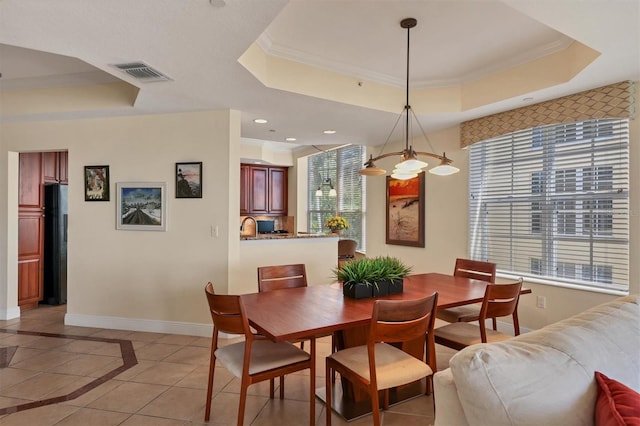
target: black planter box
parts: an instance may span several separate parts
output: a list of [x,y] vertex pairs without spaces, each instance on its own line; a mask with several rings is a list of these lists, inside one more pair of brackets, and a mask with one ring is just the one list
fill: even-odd
[[390,281],[388,280],[383,280],[385,281],[376,282],[372,288],[372,296],[374,297],[385,296],[389,294],[389,289]]
[[372,298],[372,287],[365,284],[356,284],[354,285],[343,285],[343,294],[344,296],[356,299],[368,298]]
[[389,283],[389,294],[398,294],[403,293],[403,280],[401,277],[400,279],[390,280]]
[[355,285],[343,286],[343,295],[351,298],[358,299],[376,297],[385,296],[391,294],[399,294],[403,292],[403,279],[398,279],[394,280],[387,280],[379,282],[375,285],[357,284]]

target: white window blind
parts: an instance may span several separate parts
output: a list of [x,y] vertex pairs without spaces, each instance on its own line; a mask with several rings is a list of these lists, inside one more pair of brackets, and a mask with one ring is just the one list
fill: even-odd
[[[364,249],[365,245],[365,181],[358,172],[365,160],[365,149],[361,146],[352,145],[308,156],[308,232],[314,233],[327,231],[324,227],[325,220],[329,217],[337,215],[345,217],[349,223],[349,229],[342,232],[342,237],[358,240],[358,249]],[[336,198],[328,195],[330,187],[327,182],[329,178],[337,193]],[[322,196],[316,196],[316,192],[319,187],[322,191]]]
[[470,256],[475,259],[495,262],[500,271],[558,282],[618,290],[628,290],[629,271],[629,140],[628,119],[598,119],[581,122],[532,128],[477,143],[469,148],[469,212]]

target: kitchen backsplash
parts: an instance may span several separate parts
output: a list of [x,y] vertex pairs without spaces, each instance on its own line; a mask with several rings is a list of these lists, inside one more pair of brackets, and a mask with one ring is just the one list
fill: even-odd
[[[271,216],[251,216],[257,220],[273,221],[273,227],[274,231],[281,231],[283,230],[289,233],[295,233],[295,224],[293,216],[281,216],[277,217]],[[255,235],[255,225],[254,221],[249,220],[245,222],[245,226],[243,231],[240,232],[241,236]],[[248,216],[240,216],[240,224],[244,219]]]

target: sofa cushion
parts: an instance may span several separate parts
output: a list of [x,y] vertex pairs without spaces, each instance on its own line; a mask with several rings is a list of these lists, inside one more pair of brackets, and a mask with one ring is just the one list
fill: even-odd
[[592,425],[597,392],[594,377],[595,371],[601,371],[613,378],[623,381],[636,390],[640,389],[640,353],[637,348],[640,341],[640,331],[638,324],[640,317],[639,296],[618,299],[593,308],[575,316],[530,333],[524,334],[505,342],[469,346],[450,359],[450,366],[461,403],[469,424],[478,425]]
[[640,425],[640,394],[629,388],[623,384],[609,378],[600,372],[596,372],[595,376],[598,387],[598,396],[595,411],[595,426],[621,426]]

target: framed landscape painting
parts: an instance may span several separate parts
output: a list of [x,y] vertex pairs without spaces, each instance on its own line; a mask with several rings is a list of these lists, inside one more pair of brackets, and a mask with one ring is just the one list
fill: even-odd
[[185,163],[176,163],[176,198],[202,198],[202,162],[187,162]]
[[84,195],[85,201],[110,201],[110,195],[109,166],[84,166],[84,173],[85,177],[84,184],[85,191]]
[[424,172],[420,172],[416,178],[401,180],[387,176],[386,219],[386,244],[425,247],[425,233],[424,226],[425,202],[424,198],[425,186],[425,179]]
[[166,231],[166,183],[124,182],[119,182],[117,185],[117,223],[116,228],[122,230]]

